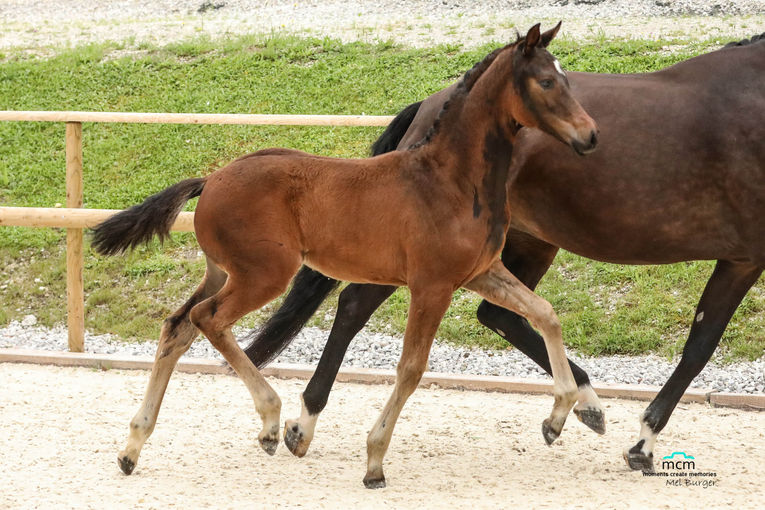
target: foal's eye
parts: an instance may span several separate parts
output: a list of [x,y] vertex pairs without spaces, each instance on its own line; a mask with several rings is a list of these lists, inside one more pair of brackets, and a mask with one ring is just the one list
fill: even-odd
[[548,90],[554,87],[554,81],[550,79],[539,80],[539,84],[543,90]]

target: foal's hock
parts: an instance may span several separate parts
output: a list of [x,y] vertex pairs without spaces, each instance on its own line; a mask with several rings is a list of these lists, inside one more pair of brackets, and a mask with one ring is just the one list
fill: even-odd
[[[332,159],[284,149],[271,149],[244,156],[203,179],[186,179],[96,227],[93,244],[100,253],[115,253],[167,232],[186,200],[200,195],[195,216],[195,233],[207,260],[207,272],[195,294],[164,323],[151,378],[143,404],[131,423],[128,443],[117,459],[127,475],[134,470],[141,448],[153,429],[167,382],[176,362],[201,330],[247,385],[264,425],[258,437],[264,450],[273,455],[279,440],[280,399],[239,347],[230,328],[244,314],[261,307],[280,295],[303,263],[337,279],[359,282],[410,286],[411,304],[395,389],[368,438],[368,466],[364,482],[367,487],[385,486],[382,464],[398,416],[423,374],[435,332],[456,288],[466,287],[488,300],[523,315],[542,333],[552,364],[555,400],[551,415],[542,426],[548,444],[558,437],[578,392],[563,349],[560,326],[552,307],[525,287],[498,260],[511,217],[506,188],[514,139],[521,126],[541,128],[582,154],[593,150],[597,140],[595,123],[570,94],[567,78],[554,58],[545,49],[561,25],[543,34],[535,24],[522,39],[492,53],[466,74],[426,137],[410,150],[360,160]],[[293,437],[288,446],[299,455],[302,442]]]

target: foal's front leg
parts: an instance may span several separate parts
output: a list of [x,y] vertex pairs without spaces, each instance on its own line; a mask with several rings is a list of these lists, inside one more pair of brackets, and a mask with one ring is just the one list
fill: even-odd
[[397,375],[394,390],[378,420],[370,432],[367,439],[368,469],[363,481],[367,488],[385,488],[385,479],[382,466],[383,459],[389,445],[395,424],[404,405],[419,383],[427,367],[427,362],[431,346],[438,326],[450,303],[454,289],[450,287],[446,288],[424,288],[411,288],[411,299],[408,320],[404,338],[403,350],[397,369]]
[[578,393],[576,384],[563,347],[560,323],[552,307],[547,301],[535,294],[506,269],[498,259],[486,272],[467,283],[464,287],[477,293],[489,302],[513,311],[526,318],[533,326],[541,331],[549,357],[554,381],[553,389],[555,400],[551,416],[544,420],[542,429],[545,440],[549,446],[559,436],[569,412],[577,400]]

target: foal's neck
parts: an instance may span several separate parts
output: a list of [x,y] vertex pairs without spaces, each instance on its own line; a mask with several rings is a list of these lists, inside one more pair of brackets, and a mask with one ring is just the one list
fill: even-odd
[[505,96],[513,88],[509,83],[512,79],[512,50],[508,49],[498,55],[467,92],[463,87],[458,87],[438,121],[438,127],[428,143],[423,147],[439,161],[443,171],[462,186],[471,185],[476,189],[501,193],[504,201],[504,187],[512,153],[512,144],[519,126],[506,109],[511,102]]

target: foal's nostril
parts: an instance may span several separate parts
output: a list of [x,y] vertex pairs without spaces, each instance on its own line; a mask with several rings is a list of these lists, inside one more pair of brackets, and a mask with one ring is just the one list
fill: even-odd
[[597,146],[598,140],[597,135],[598,134],[594,131],[591,132],[590,143],[590,148],[593,149]]

